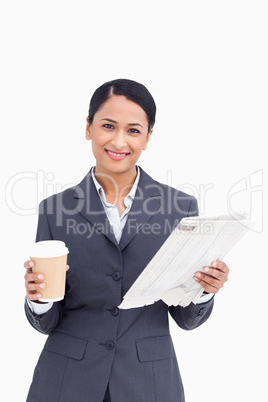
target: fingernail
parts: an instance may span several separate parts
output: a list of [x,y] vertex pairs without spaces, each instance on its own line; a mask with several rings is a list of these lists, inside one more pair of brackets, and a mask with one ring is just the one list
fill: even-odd
[[30,268],[31,267],[33,266],[33,262],[31,260],[29,263]]
[[201,273],[199,272],[198,271],[195,275],[195,276],[200,277],[201,277]]
[[42,283],[38,286],[41,288],[45,288],[46,284],[45,286],[45,283]]
[[217,266],[217,262],[215,261],[211,264],[216,267]]
[[207,272],[209,272],[209,268],[208,267],[204,267],[204,271]]
[[43,279],[44,278],[43,274],[39,274],[38,277],[38,279]]
[[196,281],[200,280],[196,277],[194,277],[192,278]]
[[35,296],[37,296],[37,298],[41,298],[42,295],[39,293]]

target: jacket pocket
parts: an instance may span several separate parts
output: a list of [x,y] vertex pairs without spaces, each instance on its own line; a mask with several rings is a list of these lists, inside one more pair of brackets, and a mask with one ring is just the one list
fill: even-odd
[[156,337],[151,338],[147,338],[136,340],[136,346],[137,350],[138,358],[140,362],[148,362],[166,359],[173,358],[174,356],[174,350],[172,341],[170,335],[166,336]]
[[58,354],[78,360],[82,360],[87,344],[87,340],[63,333],[62,332],[54,331],[49,336],[44,347],[45,350],[51,352]]

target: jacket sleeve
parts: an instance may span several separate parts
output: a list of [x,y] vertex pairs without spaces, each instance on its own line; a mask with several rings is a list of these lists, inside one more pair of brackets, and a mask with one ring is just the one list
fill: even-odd
[[[194,329],[204,323],[208,319],[211,314],[213,308],[214,302],[214,297],[206,303],[196,304],[196,305],[192,303],[188,306],[184,308],[180,306],[175,306],[177,307],[171,306],[169,308],[169,312],[172,317],[175,321],[181,328],[186,330],[190,330]],[[198,216],[198,206],[197,201],[193,196],[192,198],[189,207],[187,215],[188,217],[193,216]]]
[[179,326],[183,329],[187,330],[191,330],[196,328],[205,322],[209,317],[212,311],[214,302],[214,298],[206,303],[199,304],[195,305],[192,303],[188,306],[184,308],[180,306],[175,306],[177,307],[171,306],[169,308],[169,312],[170,314],[177,324]]
[[[35,329],[44,334],[48,334],[55,328],[59,321],[62,315],[62,309],[64,301],[59,302],[55,302],[51,308],[48,312],[42,315],[38,315],[33,313],[26,300],[24,305],[25,311],[26,316],[29,322]],[[37,226],[36,242],[46,240],[53,240],[53,238],[49,225],[46,212],[45,199],[39,204],[38,228]]]

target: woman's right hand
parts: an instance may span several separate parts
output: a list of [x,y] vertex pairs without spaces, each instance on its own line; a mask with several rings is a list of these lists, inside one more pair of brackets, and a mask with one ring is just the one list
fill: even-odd
[[[39,298],[43,297],[42,296],[41,292],[46,286],[45,282],[43,282],[44,278],[44,274],[42,273],[34,273],[32,272],[32,268],[34,265],[34,261],[30,260],[29,260],[24,263],[24,267],[26,268],[26,272],[24,277],[25,279],[26,295],[29,300],[37,302]],[[35,283],[35,281],[43,281],[39,283]]]
[[[26,295],[29,300],[39,303],[38,299],[42,297],[42,295],[41,291],[46,287],[46,283],[42,281],[45,279],[43,273],[35,273],[31,270],[34,265],[34,261],[30,260],[29,260],[24,263],[24,267],[26,268],[26,272],[24,277],[25,279]],[[66,265],[66,270],[68,270],[70,266]],[[35,281],[39,281],[39,283],[35,283]]]

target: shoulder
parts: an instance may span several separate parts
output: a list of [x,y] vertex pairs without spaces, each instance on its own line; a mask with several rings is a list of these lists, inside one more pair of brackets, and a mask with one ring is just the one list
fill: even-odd
[[143,187],[151,188],[151,194],[160,196],[167,206],[169,208],[175,208],[176,210],[187,212],[187,216],[191,216],[198,215],[198,205],[197,201],[195,197],[186,193],[175,188],[159,182],[150,177],[145,171],[140,168],[141,174],[140,184]]
[[179,211],[183,211],[187,213],[187,216],[197,216],[198,214],[198,203],[196,198],[195,197],[184,192],[162,183],[156,182],[158,186],[162,189],[165,200],[169,200],[169,202],[175,209]]
[[168,193],[172,192],[171,193],[178,197],[187,199],[191,200],[195,199],[195,197],[189,194],[175,188],[170,186],[163,183],[162,183],[155,181],[155,184],[156,182],[158,186],[162,188],[163,192]]
[[139,186],[143,187],[144,188],[155,188],[155,193],[159,192],[159,194],[170,195],[170,194],[175,197],[191,201],[193,201],[197,199],[193,196],[188,194],[175,188],[159,182],[147,174],[143,169],[139,167],[140,171],[140,179]]
[[53,207],[53,211],[56,205],[57,208],[68,209],[72,208],[78,202],[80,198],[84,199],[89,191],[89,187],[92,185],[91,181],[91,170],[86,175],[82,180],[82,181],[77,184],[70,187],[60,192],[54,194],[48,197],[43,199],[40,204],[40,208],[48,209]]
[[40,204],[40,205],[42,204],[47,205],[57,203],[61,201],[67,201],[73,199],[76,192],[76,186],[73,186],[69,188],[60,192],[54,194],[48,197],[43,199]]

